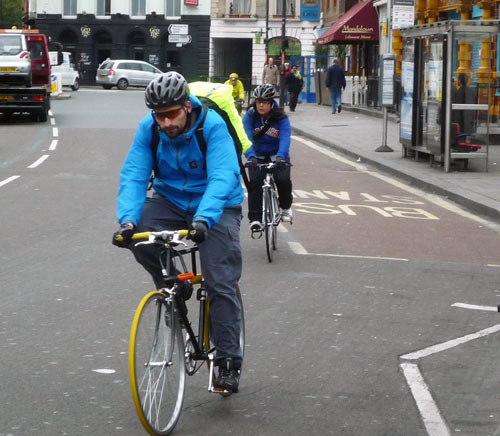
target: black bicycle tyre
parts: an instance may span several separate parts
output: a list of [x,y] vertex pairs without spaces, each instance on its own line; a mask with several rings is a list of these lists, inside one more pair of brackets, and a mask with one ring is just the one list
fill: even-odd
[[278,237],[278,233],[277,229],[280,221],[279,214],[279,208],[277,194],[275,189],[272,193],[274,210],[275,213],[273,217],[273,225],[272,242],[272,246],[273,250],[277,250]]
[[166,302],[165,297],[162,293],[155,291],[145,296],[139,305],[132,326],[129,349],[129,370],[132,395],[139,418],[144,427],[151,435],[162,436],[170,434],[175,427],[181,414],[184,397],[186,375],[184,361],[184,345],[175,307]]
[[271,193],[269,189],[266,189],[263,194],[264,196],[264,230],[265,236],[267,257],[269,262],[272,263],[273,259],[273,240],[272,242],[273,235],[273,231],[274,227],[272,214],[271,199]]

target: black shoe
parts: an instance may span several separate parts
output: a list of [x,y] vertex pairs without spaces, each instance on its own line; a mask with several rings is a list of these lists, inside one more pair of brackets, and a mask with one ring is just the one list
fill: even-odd
[[338,113],[341,113],[342,107],[340,104],[338,107]]
[[226,358],[219,363],[219,374],[217,378],[214,382],[214,388],[224,389],[233,393],[238,393],[238,388],[239,382],[240,370],[233,367],[233,358]]

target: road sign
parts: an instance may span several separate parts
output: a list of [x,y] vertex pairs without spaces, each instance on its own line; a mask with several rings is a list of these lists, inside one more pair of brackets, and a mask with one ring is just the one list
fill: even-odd
[[185,43],[183,44],[191,43],[192,39],[191,35],[181,35],[172,34],[168,35],[168,42],[171,43]]
[[169,34],[174,35],[187,35],[188,33],[188,25],[186,24],[171,24],[168,26],[168,30]]

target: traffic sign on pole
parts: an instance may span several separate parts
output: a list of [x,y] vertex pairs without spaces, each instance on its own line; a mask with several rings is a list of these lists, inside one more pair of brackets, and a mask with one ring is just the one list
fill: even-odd
[[168,26],[168,30],[169,34],[174,35],[187,35],[188,33],[188,25],[186,24],[171,24]]
[[169,35],[168,36],[168,42],[171,43],[182,43],[184,44],[191,43],[192,39],[192,36],[190,35],[183,35],[171,34]]

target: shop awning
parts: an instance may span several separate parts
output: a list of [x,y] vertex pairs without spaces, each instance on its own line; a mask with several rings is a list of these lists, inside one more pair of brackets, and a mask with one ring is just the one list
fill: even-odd
[[373,0],[368,0],[358,3],[350,9],[322,35],[317,39],[320,45],[332,43],[345,43],[367,41],[379,41],[379,26],[377,13],[373,4]]

